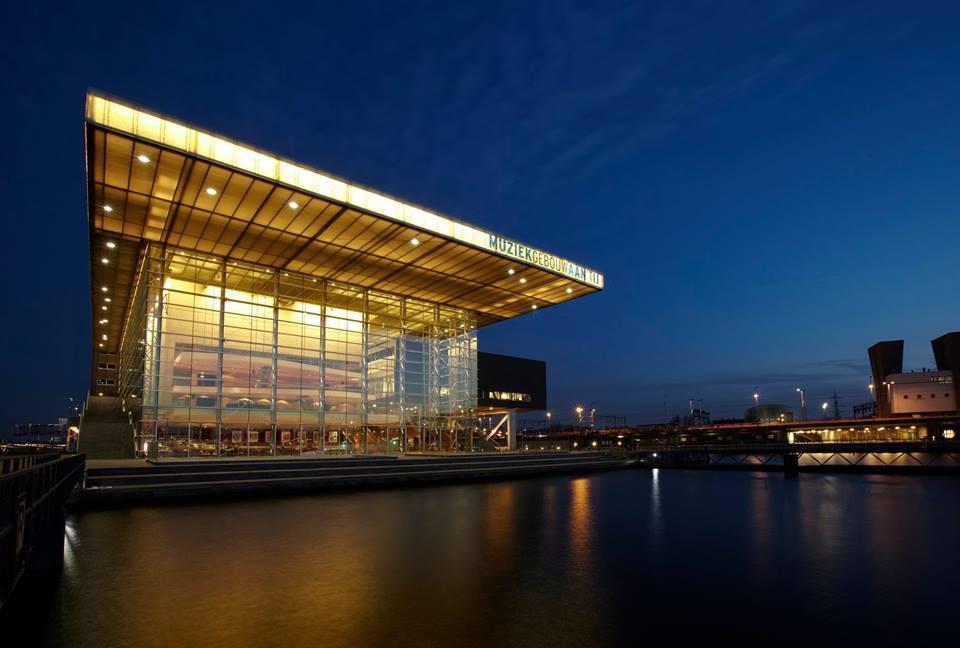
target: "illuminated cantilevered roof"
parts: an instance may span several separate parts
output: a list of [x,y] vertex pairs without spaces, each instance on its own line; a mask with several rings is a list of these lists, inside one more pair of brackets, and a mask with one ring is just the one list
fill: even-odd
[[[129,289],[143,242],[161,243],[192,251],[361,286],[476,311],[484,325],[602,290],[602,274],[560,257],[218,136],[103,96],[88,93],[86,105],[89,210],[95,287],[107,281],[121,291]],[[106,244],[115,245],[116,263],[99,265]]]

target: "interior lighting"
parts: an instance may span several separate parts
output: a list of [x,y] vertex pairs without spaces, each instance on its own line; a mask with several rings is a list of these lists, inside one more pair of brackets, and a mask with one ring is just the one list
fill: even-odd
[[572,294],[573,290],[571,287],[567,287],[566,289],[566,293],[568,294]]
[[420,242],[418,238],[415,237],[411,239],[410,242],[412,245],[416,246],[420,244]]
[[531,307],[532,310],[535,310],[539,307],[535,304],[534,303]]
[[108,241],[106,244],[106,246],[110,249],[115,249],[116,247],[116,243],[112,241]]
[[209,187],[205,190],[208,195],[212,196],[216,196],[217,194],[218,193],[216,189],[212,187]]
[[109,260],[106,258],[102,258],[101,260],[103,264],[109,264]]
[[523,277],[521,277],[519,281],[520,281],[521,284],[525,284],[527,281],[527,279]]
[[150,162],[150,158],[146,155],[144,154],[140,154],[136,157],[140,162],[145,164]]
[[299,208],[299,204],[296,201],[292,200],[287,204],[290,208],[295,210]]
[[103,210],[103,211],[107,213],[111,213],[113,210],[112,206],[108,205],[104,205]]
[[509,268],[507,272],[509,276],[511,276],[515,274],[515,270],[513,268]]
[[101,289],[102,292],[108,292],[108,288],[106,286],[102,286]]

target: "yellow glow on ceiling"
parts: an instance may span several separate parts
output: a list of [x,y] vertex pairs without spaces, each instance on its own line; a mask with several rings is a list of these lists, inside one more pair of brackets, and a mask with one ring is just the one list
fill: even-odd
[[[216,162],[364,210],[419,229],[437,234],[522,263],[531,267],[542,268],[595,288],[604,288],[604,279],[602,274],[546,252],[425,210],[339,179],[275,157],[219,136],[211,134],[100,96],[87,94],[86,119],[103,126]],[[218,191],[210,186],[206,191],[214,196]]]

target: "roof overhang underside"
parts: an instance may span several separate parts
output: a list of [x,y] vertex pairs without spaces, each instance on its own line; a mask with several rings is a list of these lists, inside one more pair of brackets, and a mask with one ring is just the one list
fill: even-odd
[[[350,284],[474,311],[481,326],[596,292],[604,286],[601,274],[560,258],[353,185],[116,102],[92,95],[87,99],[87,172],[94,290],[108,284],[116,288],[114,308],[121,308],[132,284],[144,243],[164,244],[194,252]],[[96,263],[110,241],[116,264]]]

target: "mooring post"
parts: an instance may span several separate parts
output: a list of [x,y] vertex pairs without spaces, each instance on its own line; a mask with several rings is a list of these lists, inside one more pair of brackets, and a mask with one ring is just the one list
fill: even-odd
[[792,453],[786,453],[782,455],[784,473],[790,474],[798,474],[798,461],[799,455]]
[[44,506],[42,511],[37,512],[38,517],[33,524],[34,537],[29,548],[30,554],[29,569],[40,571],[62,571],[64,560],[64,545],[66,512],[64,506],[51,502]]

